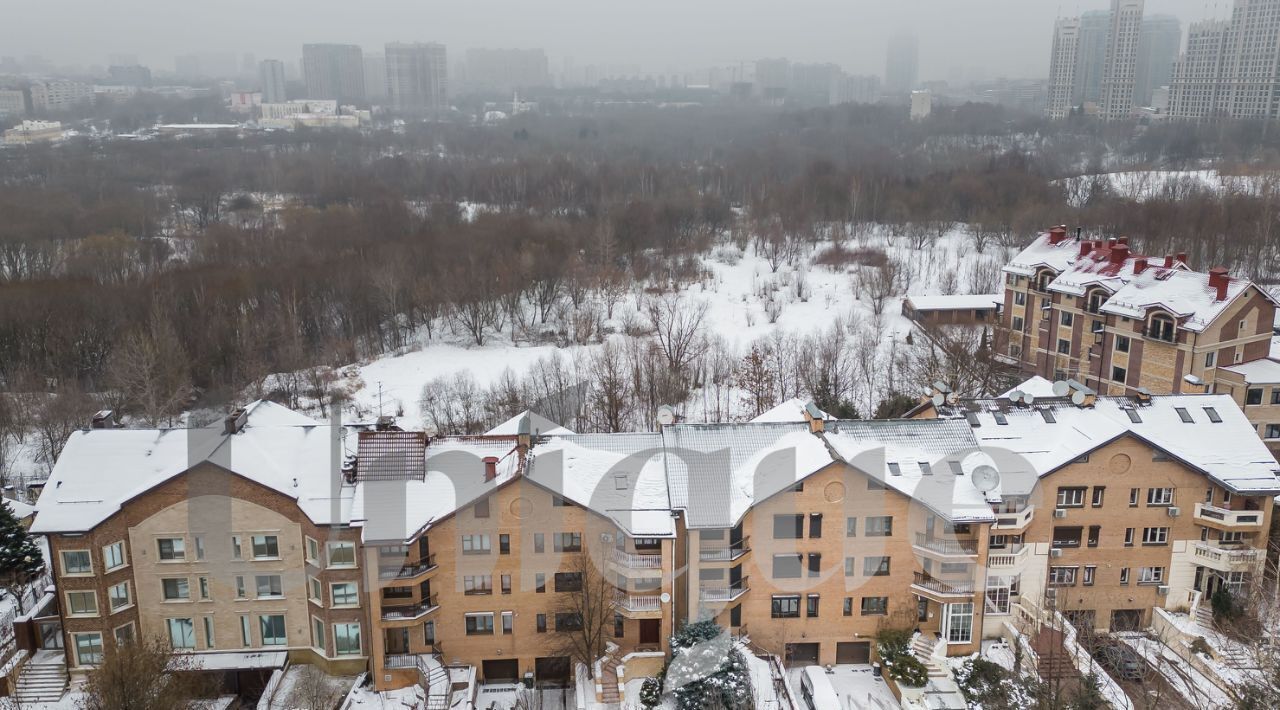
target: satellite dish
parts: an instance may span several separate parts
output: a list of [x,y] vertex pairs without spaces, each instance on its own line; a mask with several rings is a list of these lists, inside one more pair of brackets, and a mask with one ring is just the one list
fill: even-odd
[[1024,392],[1020,390],[1015,390],[1010,393],[1008,399],[1015,403],[1019,403],[1023,401],[1024,397],[1026,396]]
[[657,423],[664,426],[673,424],[675,420],[675,416],[674,412],[670,406],[664,405],[657,409]]
[[1065,397],[1071,389],[1069,384],[1065,381],[1055,381],[1052,386],[1053,394],[1058,397]]
[[668,592],[664,592],[659,596],[661,603],[665,604],[671,602],[671,596]]
[[991,491],[998,487],[1000,483],[1000,476],[996,468],[992,466],[983,464],[974,469],[971,479],[975,488],[984,493]]
[[1071,396],[1071,400],[1074,404],[1078,406],[1083,405],[1086,399],[1086,396],[1084,392],[1078,390],[1073,392]]
[[1035,400],[1035,396],[1030,393],[1023,393],[1023,403],[1029,406],[1033,404]]
[[932,403],[935,407],[940,407],[944,405],[946,400],[944,395],[942,393],[938,393],[933,395],[931,399]]

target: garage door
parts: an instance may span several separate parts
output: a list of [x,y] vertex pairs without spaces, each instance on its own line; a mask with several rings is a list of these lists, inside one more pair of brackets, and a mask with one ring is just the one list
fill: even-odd
[[483,680],[488,683],[515,683],[519,677],[518,659],[501,659],[499,660],[486,660],[482,661]]
[[836,660],[837,664],[868,664],[870,661],[870,642],[838,642],[836,652],[837,659]]
[[536,679],[541,687],[568,687],[570,672],[570,658],[563,656],[558,657],[544,657],[535,659],[535,669]]
[[788,643],[785,648],[785,660],[788,665],[817,665],[819,656],[819,643]]

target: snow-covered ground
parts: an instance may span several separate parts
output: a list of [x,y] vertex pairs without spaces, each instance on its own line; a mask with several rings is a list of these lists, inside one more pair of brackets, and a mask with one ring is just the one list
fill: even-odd
[[1155,671],[1161,675],[1179,695],[1196,707],[1205,709],[1230,708],[1234,705],[1230,697],[1208,678],[1184,661],[1172,650],[1159,641],[1143,634],[1133,633],[1124,633],[1115,635],[1139,653]]
[[[830,673],[826,675],[842,705],[841,710],[896,708],[900,705],[883,679],[874,675],[872,666],[864,664],[842,664],[833,666]],[[788,681],[795,692],[800,692],[803,667],[793,667],[788,670]]]
[[1077,207],[1088,200],[1091,193],[1091,187],[1096,177],[1104,178],[1112,191],[1119,197],[1137,201],[1144,201],[1165,195],[1178,195],[1190,190],[1206,190],[1218,193],[1234,192],[1255,195],[1266,183],[1274,184],[1280,176],[1272,175],[1241,176],[1237,175],[1224,175],[1213,169],[1202,170],[1134,171],[1106,173],[1099,176],[1085,175],[1058,181],[1067,188],[1070,201]]

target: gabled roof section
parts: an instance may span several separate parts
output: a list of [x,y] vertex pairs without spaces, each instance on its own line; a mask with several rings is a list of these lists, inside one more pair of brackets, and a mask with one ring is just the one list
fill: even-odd
[[[535,436],[557,436],[570,435],[574,432],[544,417],[529,410],[525,410],[488,431],[485,435],[500,435],[513,436],[525,433]],[[527,430],[522,432],[522,426],[527,426]]]
[[1059,274],[1066,269],[1078,253],[1078,240],[1074,237],[1067,237],[1056,244],[1051,243],[1050,233],[1044,231],[1035,240],[1016,255],[1002,268],[1003,272],[1025,276],[1034,276],[1039,269],[1048,268]]
[[1255,286],[1246,280],[1232,278],[1227,285],[1226,298],[1218,300],[1216,289],[1209,285],[1210,274],[1181,270],[1150,269],[1131,279],[1108,299],[1100,310],[1105,313],[1143,320],[1152,308],[1164,309],[1179,318],[1181,327],[1196,333],[1206,328],[1242,294]]
[[[812,405],[810,401],[799,398],[792,398],[773,407],[749,421],[753,423],[792,423],[807,422],[806,411]],[[834,417],[813,405],[812,410],[825,420],[834,420]]]

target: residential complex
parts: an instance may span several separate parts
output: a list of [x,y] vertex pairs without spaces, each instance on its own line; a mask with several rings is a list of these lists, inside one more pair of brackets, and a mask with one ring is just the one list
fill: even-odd
[[[938,390],[906,420],[835,421],[812,405],[792,400],[745,424],[663,424],[654,432],[578,435],[526,412],[484,436],[430,436],[389,426],[356,427],[322,423],[268,402],[253,403],[210,430],[115,429],[105,415],[70,438],[38,502],[33,531],[48,535],[56,590],[35,614],[30,638],[43,649],[63,649],[75,674],[99,662],[106,648],[143,635],[161,635],[202,665],[229,674],[293,660],[344,673],[367,669],[379,690],[422,683],[440,664],[469,668],[484,682],[567,683],[576,661],[572,640],[587,622],[601,624],[616,652],[661,658],[676,627],[707,617],[793,664],[865,663],[875,656],[873,639],[883,629],[918,629],[930,670],[941,673],[941,657],[972,653],[1016,614],[1054,610],[1096,629],[1129,629],[1149,623],[1152,607],[1192,607],[1221,585],[1242,588],[1259,569],[1277,483],[1276,463],[1230,396],[1097,394],[1078,383],[1061,383],[1062,396],[1022,397],[1022,390],[989,400],[963,401]],[[583,610],[592,598],[609,611],[594,616]]]
[[447,53],[444,45],[436,43],[390,43],[385,46],[385,60],[387,83],[387,95],[393,108],[403,111],[416,111],[437,112],[448,108],[448,84]]
[[1067,117],[1076,104],[1076,77],[1079,66],[1080,36],[1081,24],[1080,18],[1060,18],[1055,24],[1048,88],[1047,113],[1050,119],[1062,119]]
[[1138,54],[1144,6],[1144,0],[1112,0],[1110,28],[1101,82],[1101,94],[1100,115],[1107,120],[1120,120],[1129,118],[1133,114],[1135,85],[1137,72]]
[[282,60],[268,59],[262,61],[259,65],[259,80],[261,85],[262,103],[282,103],[287,101],[285,66]]
[[1166,15],[1153,15],[1143,18],[1141,26],[1136,70],[1134,100],[1137,106],[1151,106],[1153,94],[1159,88],[1170,84],[1174,64],[1181,49],[1182,37],[1181,23],[1177,17]]
[[359,103],[365,100],[364,67],[362,50],[357,45],[333,44],[305,44],[303,48],[303,74],[307,90],[307,98],[337,100],[342,103]]
[[1191,26],[1185,51],[1176,63],[1171,82],[1169,115],[1174,118],[1197,120],[1219,117],[1251,119],[1280,119],[1280,0],[1236,0],[1229,21],[1214,20],[1196,23]]

